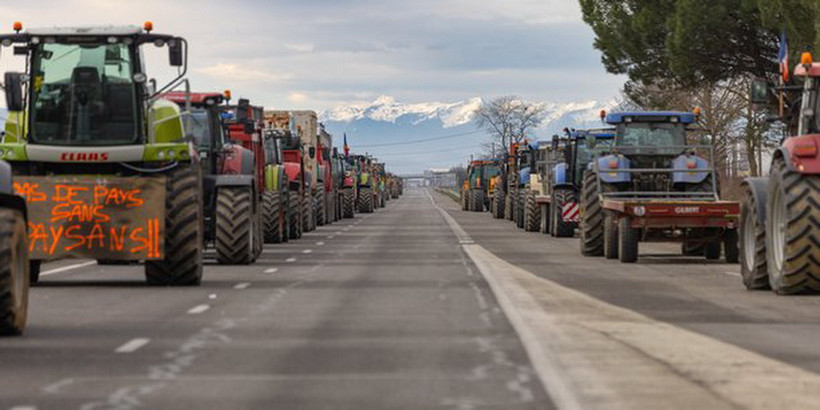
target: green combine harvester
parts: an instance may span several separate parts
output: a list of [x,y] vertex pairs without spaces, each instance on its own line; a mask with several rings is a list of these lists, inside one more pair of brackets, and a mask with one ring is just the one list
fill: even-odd
[[[9,116],[0,148],[0,157],[11,164],[14,175],[14,189],[28,204],[30,277],[33,284],[38,281],[41,261],[70,257],[95,259],[102,263],[122,263],[144,261],[147,283],[157,285],[199,285],[202,275],[202,178],[195,149],[183,123],[182,109],[189,109],[189,102],[182,107],[159,96],[174,89],[187,85],[187,41],[180,37],[152,33],[152,24],[146,21],[145,26],[48,28],[23,31],[20,23],[14,23],[14,33],[0,35],[0,44],[25,60],[26,72],[5,72],[4,83]],[[175,78],[160,88],[145,72],[144,48],[167,48],[169,65],[176,69]]]

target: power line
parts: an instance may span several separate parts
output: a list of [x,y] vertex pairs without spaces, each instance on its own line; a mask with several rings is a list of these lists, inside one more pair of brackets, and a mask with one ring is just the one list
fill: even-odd
[[482,132],[480,129],[476,131],[441,136],[411,141],[390,143],[376,144],[365,145],[357,146],[353,146],[351,143],[351,148],[359,149],[362,148],[369,148],[389,146],[405,145],[419,143],[452,138],[476,134]]

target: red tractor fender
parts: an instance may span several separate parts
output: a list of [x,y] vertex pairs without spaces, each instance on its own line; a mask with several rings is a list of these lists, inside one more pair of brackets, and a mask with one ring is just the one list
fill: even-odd
[[252,152],[238,144],[231,144],[224,148],[220,170],[220,174],[230,175],[234,174],[247,174],[254,175],[254,158]]
[[285,173],[287,176],[288,182],[301,182],[301,167],[299,163],[294,163],[288,162],[284,164]]
[[781,158],[785,159],[788,170],[805,174],[820,174],[820,134],[809,134],[805,135],[795,136],[786,139],[782,146],[774,153],[774,159]]
[[348,175],[344,177],[343,182],[343,187],[346,188],[353,188],[355,183],[355,179],[353,175]]

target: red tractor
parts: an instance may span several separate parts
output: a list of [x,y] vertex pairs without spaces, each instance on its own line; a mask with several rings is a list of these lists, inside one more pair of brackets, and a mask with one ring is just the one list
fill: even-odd
[[[191,110],[188,118],[196,148],[199,154],[203,176],[204,228],[206,242],[213,243],[219,263],[228,264],[248,264],[254,262],[262,251],[262,245],[259,227],[255,169],[258,162],[253,152],[238,144],[232,143],[228,136],[228,131],[223,122],[223,113],[226,96],[221,93],[191,93]],[[165,95],[167,99],[176,103],[184,108],[187,96],[182,92],[172,92]],[[240,123],[246,120],[241,116],[233,122]]]
[[324,126],[319,124],[318,143],[316,154],[318,182],[317,190],[321,190],[324,193],[317,195],[317,225],[322,225],[331,223],[339,219],[336,203],[337,193],[334,181],[334,177],[332,159],[332,136],[324,130]]
[[[803,81],[801,86],[783,86],[776,90],[782,93],[789,93],[789,107],[783,119],[791,134],[774,153],[769,177],[747,179],[744,183],[746,194],[741,206],[740,228],[741,270],[743,282],[748,289],[771,289],[779,294],[820,293],[820,191],[820,93],[820,63],[813,63],[811,54],[803,53],[800,64],[794,69],[794,77]],[[766,81],[756,81],[752,84],[751,101],[757,105],[769,104],[774,98]]]

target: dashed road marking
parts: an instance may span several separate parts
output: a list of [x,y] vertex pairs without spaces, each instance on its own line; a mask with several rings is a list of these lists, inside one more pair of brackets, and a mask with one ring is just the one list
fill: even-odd
[[337,235],[342,234],[342,231],[336,231],[335,234]]
[[295,257],[291,257],[286,259],[286,262],[291,263],[296,261],[297,259]]
[[233,288],[239,290],[248,288],[251,284],[252,283],[247,282],[243,282],[235,285]]
[[328,238],[326,239],[333,239],[334,237],[334,235],[330,235],[326,237]]
[[264,273],[271,274],[276,273],[278,270],[278,268],[269,268],[264,271]]
[[210,306],[206,304],[201,304],[203,305],[198,305],[192,308],[187,311],[188,314],[200,314],[210,309]]
[[147,338],[136,338],[129,341],[115,349],[115,353],[132,353],[138,350],[146,345],[151,341]]
[[724,274],[732,276],[740,277],[742,276],[739,272],[735,272],[727,271],[728,272],[724,272]]
[[40,276],[46,276],[64,272],[89,266],[96,264],[96,261],[88,261],[81,263],[75,264],[53,269],[44,271],[40,273]]
[[322,246],[326,243],[322,241],[318,241],[320,242],[316,242],[316,245],[318,246]]
[[11,406],[10,410],[37,410],[37,407],[32,405],[20,405],[12,407]]
[[312,250],[310,249],[306,249],[301,252],[304,254],[308,254],[312,253]]

